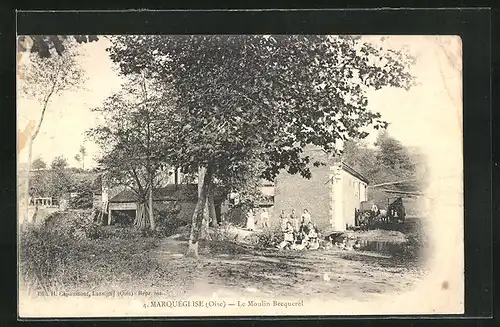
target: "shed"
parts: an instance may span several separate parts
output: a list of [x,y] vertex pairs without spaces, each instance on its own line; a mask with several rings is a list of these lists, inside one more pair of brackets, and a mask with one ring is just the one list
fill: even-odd
[[[153,210],[157,213],[166,214],[173,218],[182,220],[188,222],[190,221],[194,212],[198,198],[198,184],[170,184],[163,187],[159,188],[153,190]],[[108,224],[113,224],[113,212],[122,211],[134,212],[134,217],[137,213],[139,199],[138,195],[133,191],[129,189],[125,189],[109,199],[108,210]],[[215,207],[218,221],[220,218],[221,203],[223,200],[223,196],[216,188],[215,195]]]

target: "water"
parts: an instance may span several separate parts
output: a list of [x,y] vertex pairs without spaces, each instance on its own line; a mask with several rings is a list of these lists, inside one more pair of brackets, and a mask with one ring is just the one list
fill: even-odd
[[386,254],[393,254],[401,250],[404,245],[405,244],[400,242],[398,243],[394,242],[380,241],[375,241],[361,240],[359,241],[360,245],[360,250],[367,251],[376,252]]

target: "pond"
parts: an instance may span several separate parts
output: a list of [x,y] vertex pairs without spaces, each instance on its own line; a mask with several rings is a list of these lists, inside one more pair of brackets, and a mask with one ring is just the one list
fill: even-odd
[[387,241],[367,240],[359,240],[360,247],[359,250],[364,251],[376,252],[378,253],[392,255],[401,251],[404,246],[406,242],[391,242]]

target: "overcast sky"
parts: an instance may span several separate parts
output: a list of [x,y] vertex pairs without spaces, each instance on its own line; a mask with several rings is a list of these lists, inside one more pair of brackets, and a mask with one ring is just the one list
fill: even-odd
[[[408,146],[420,146],[428,153],[436,153],[457,145],[457,139],[460,139],[462,126],[461,117],[461,71],[457,68],[461,66],[461,52],[460,41],[457,37],[413,36],[390,36],[384,42],[389,46],[396,48],[406,46],[418,58],[414,69],[419,85],[408,91],[400,89],[387,88],[369,93],[369,106],[371,110],[380,112],[385,120],[391,123],[388,129],[390,134]],[[110,42],[101,37],[98,42],[81,45],[81,62],[88,79],[83,90],[63,93],[52,101],[47,111],[42,128],[33,146],[33,158],[41,157],[49,164],[55,156],[64,155],[72,166],[80,166],[74,158],[81,144],[85,144],[88,152],[86,167],[92,166],[99,149],[84,137],[84,132],[102,121],[100,117],[91,112],[90,108],[100,105],[105,98],[120,89],[121,80],[105,50]],[[26,125],[29,118],[39,121],[40,105],[28,101],[18,105],[18,130],[22,130]],[[19,153],[19,161],[27,162],[27,147]],[[381,36],[365,38],[378,42]],[[376,136],[375,132],[367,140],[372,142]]]

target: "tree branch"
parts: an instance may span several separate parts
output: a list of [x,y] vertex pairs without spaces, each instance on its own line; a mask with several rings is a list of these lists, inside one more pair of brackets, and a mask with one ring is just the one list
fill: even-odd
[[43,106],[39,122],[38,123],[37,128],[31,138],[33,140],[36,138],[40,130],[49,101],[55,90],[56,85],[57,85],[59,73],[61,69],[62,64],[58,66],[58,69],[51,88],[50,91],[45,98],[43,102]]

